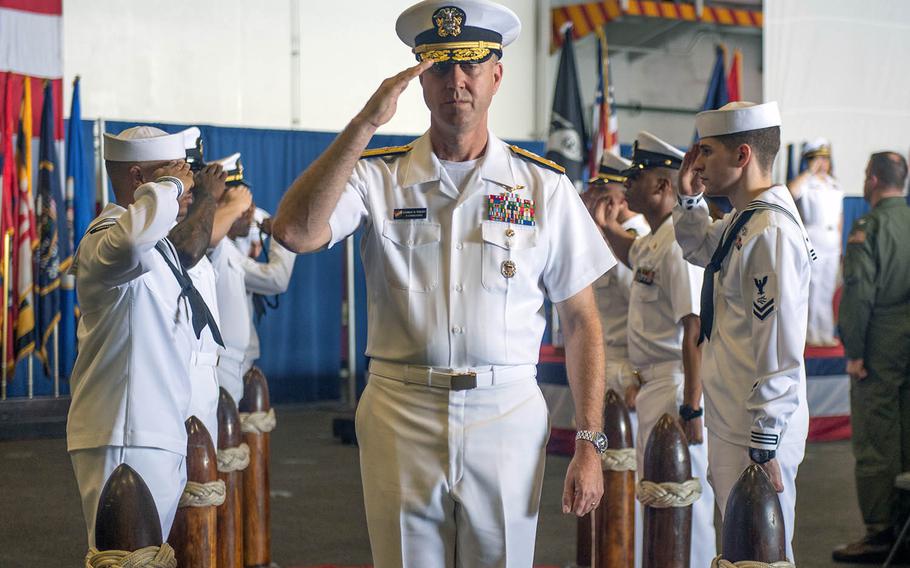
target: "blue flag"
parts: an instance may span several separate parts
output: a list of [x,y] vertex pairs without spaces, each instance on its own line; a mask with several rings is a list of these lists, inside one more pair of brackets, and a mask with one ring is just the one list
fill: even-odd
[[46,375],[52,376],[48,348],[48,344],[60,319],[60,259],[69,257],[68,238],[60,239],[60,233],[66,234],[65,224],[58,222],[58,212],[62,210],[63,203],[60,184],[60,173],[54,135],[54,115],[51,82],[45,84],[39,147],[39,164],[36,200],[38,247],[36,278],[36,353],[43,364]]
[[61,318],[59,337],[59,369],[61,377],[65,379],[69,378],[76,355],[76,326],[78,309],[75,294],[74,277],[66,273],[72,262],[72,258],[82,236],[86,231],[94,215],[95,203],[94,192],[85,173],[85,160],[82,127],[79,77],[74,80],[71,110],[66,133],[66,189],[65,193],[66,213],[66,234],[69,241],[68,248],[72,255],[68,258],[61,258],[61,285],[62,289]]

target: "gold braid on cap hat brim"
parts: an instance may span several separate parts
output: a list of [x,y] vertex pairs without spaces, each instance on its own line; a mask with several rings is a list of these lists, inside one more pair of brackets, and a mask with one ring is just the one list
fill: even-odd
[[595,183],[599,182],[604,183],[624,183],[628,178],[622,175],[601,173],[596,176],[590,179],[588,183]]
[[482,41],[467,41],[465,42],[456,42],[425,44],[416,47],[413,51],[418,57],[420,61],[432,60],[438,62],[450,61],[463,62],[482,60],[489,56],[492,50],[502,51],[501,43]]

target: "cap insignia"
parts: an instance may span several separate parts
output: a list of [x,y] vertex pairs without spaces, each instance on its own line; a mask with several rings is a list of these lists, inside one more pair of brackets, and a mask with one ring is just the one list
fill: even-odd
[[462,25],[465,19],[465,15],[464,11],[456,7],[449,6],[441,8],[433,14],[433,19],[438,36],[443,38],[448,37],[458,37],[462,32]]

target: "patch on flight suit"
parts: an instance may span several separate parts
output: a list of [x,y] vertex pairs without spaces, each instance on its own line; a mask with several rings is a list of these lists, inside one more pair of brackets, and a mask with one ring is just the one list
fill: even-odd
[[565,170],[563,167],[556,163],[515,145],[511,145],[510,148],[512,152],[521,158],[536,164],[542,167],[560,174],[565,174]]
[[385,147],[365,150],[361,155],[359,159],[376,158],[381,158],[388,162],[412,150],[412,146],[408,145],[399,146]]
[[770,317],[775,312],[775,298],[777,290],[776,275],[770,273],[756,275],[752,277],[752,281],[755,288],[755,293],[752,305],[752,313],[758,320],[763,321]]
[[861,228],[855,228],[851,232],[848,237],[848,244],[861,244],[865,242],[866,238],[866,232]]
[[394,209],[393,216],[393,220],[411,220],[418,219],[423,220],[427,219],[427,208],[402,208],[400,209]]
[[635,281],[648,285],[652,285],[656,277],[656,269],[651,269],[639,267],[636,271],[635,276]]

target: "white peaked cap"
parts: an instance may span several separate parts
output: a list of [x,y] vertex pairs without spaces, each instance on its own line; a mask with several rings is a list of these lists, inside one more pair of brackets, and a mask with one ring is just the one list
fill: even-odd
[[831,147],[830,143],[827,139],[819,137],[806,144],[803,149],[802,154],[807,157],[824,156],[829,156],[831,151]]
[[223,167],[224,171],[229,172],[237,169],[237,161],[241,159],[241,154],[242,153],[238,152],[226,157],[214,161],[219,164]]
[[636,149],[642,151],[661,155],[682,160],[686,154],[674,146],[662,140],[656,136],[646,131],[641,131],[636,139],[637,144]]
[[[438,43],[488,40],[492,40],[504,47],[516,40],[521,31],[521,23],[515,12],[504,6],[488,0],[424,0],[408,8],[399,15],[396,24],[396,32],[402,42],[412,48],[432,37]],[[442,32],[423,35],[427,31],[440,29],[433,17],[440,11],[448,8],[454,8],[458,14],[463,16],[454,29],[455,33]],[[484,32],[491,32],[495,37],[487,37]],[[497,41],[495,36],[500,36],[501,40]],[[419,42],[418,35],[422,38]]]
[[616,154],[610,151],[604,151],[601,162],[600,168],[601,172],[616,173],[620,173],[631,166],[631,161],[627,160]]
[[201,132],[199,128],[194,126],[187,129],[181,132],[184,136],[184,149],[192,149],[196,148],[197,139],[201,137]]
[[757,130],[781,125],[780,111],[776,102],[770,102],[762,104],[740,101],[729,103],[718,110],[705,111],[696,115],[696,129],[700,138],[719,136]]
[[184,145],[185,133],[169,134],[157,128],[149,126],[135,126],[127,129],[116,135],[104,133],[104,159],[109,161],[126,162],[138,162],[176,160],[183,160],[186,156],[186,149]]

